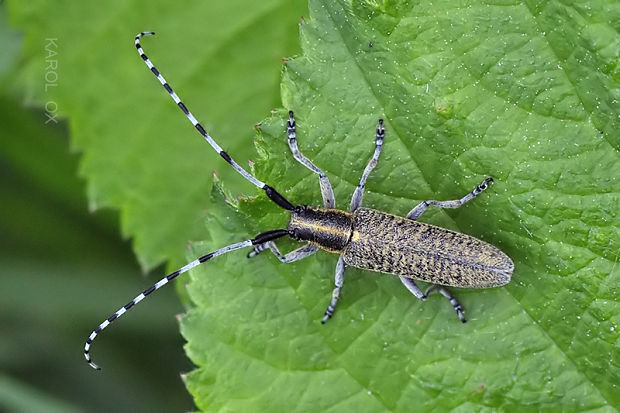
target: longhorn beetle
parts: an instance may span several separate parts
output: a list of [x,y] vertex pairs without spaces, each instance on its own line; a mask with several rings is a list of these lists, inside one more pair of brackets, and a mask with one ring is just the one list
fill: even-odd
[[[289,112],[287,127],[288,144],[295,159],[318,176],[324,207],[294,205],[272,187],[254,177],[235,162],[208,134],[145,54],[140,43],[141,37],[155,34],[152,32],[142,32],[135,36],[135,45],[140,56],[190,122],[219,155],[247,180],[265,192],[268,198],[283,209],[290,212],[289,228],[266,231],[251,239],[226,246],[202,256],[168,275],[141,293],[100,324],[87,338],[84,349],[85,360],[95,369],[100,369],[90,358],[89,351],[94,338],[112,322],[150,294],[181,274],[217,256],[246,247],[254,247],[247,256],[251,258],[268,249],[282,262],[291,263],[308,257],[320,249],[340,254],[335,271],[335,284],[329,304],[321,321],[325,323],[334,313],[343,285],[345,267],[349,266],[397,275],[406,288],[418,299],[425,300],[432,292],[437,291],[448,299],[462,322],[466,322],[461,305],[444,287],[483,288],[502,286],[510,281],[514,266],[512,260],[496,247],[470,236],[416,221],[430,205],[442,208],[456,208],[473,199],[486,189],[493,179],[488,177],[472,191],[460,199],[447,201],[426,200],[418,204],[404,218],[361,207],[366,180],[376,165],[381,152],[385,135],[383,120],[379,119],[376,133],[374,154],[365,168],[351,199],[349,211],[336,210],[334,194],[328,177],[298,150],[294,112]],[[282,255],[273,241],[287,235],[295,240],[305,242],[304,246]],[[419,280],[433,284],[425,293],[413,281]]]

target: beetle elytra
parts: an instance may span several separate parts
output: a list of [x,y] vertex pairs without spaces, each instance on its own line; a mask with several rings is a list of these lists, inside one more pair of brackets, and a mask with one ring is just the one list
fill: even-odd
[[[269,199],[291,214],[288,227],[264,232],[251,239],[232,244],[204,255],[168,275],[140,294],[101,323],[87,338],[84,348],[85,360],[95,369],[99,368],[90,358],[90,346],[97,335],[111,323],[150,294],[183,273],[217,256],[242,248],[253,247],[247,257],[253,257],[268,249],[281,261],[288,263],[306,258],[321,249],[340,255],[336,267],[332,297],[321,321],[325,323],[334,313],[344,281],[344,273],[347,266],[397,275],[406,288],[418,299],[425,300],[431,292],[437,291],[449,300],[461,321],[466,322],[461,304],[443,287],[486,288],[504,285],[510,281],[514,266],[510,258],[496,247],[470,236],[416,221],[429,206],[444,208],[456,208],[473,199],[486,189],[493,178],[487,178],[472,191],[460,199],[447,201],[426,200],[417,205],[404,218],[361,207],[366,180],[378,162],[385,136],[383,121],[379,120],[375,137],[375,149],[353,194],[348,212],[336,209],[333,189],[326,175],[300,152],[297,144],[295,119],[291,110],[287,124],[288,144],[295,159],[318,176],[323,202],[323,207],[294,205],[272,187],[253,176],[236,163],[212,138],[185,105],[145,54],[139,39],[154,32],[141,32],[135,38],[135,45],[140,56],[193,126],[223,159],[248,181],[264,191]],[[307,244],[284,255],[279,252],[274,240],[287,236]],[[415,280],[427,281],[431,286],[425,293],[416,285]]]

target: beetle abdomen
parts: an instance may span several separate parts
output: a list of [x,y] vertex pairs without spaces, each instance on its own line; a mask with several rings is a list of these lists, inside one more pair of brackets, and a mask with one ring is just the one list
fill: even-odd
[[510,258],[497,248],[487,243],[467,235],[431,225],[365,208],[360,208],[353,213],[353,232],[349,245],[345,248],[343,257],[346,264],[355,267],[403,276],[441,285],[470,288],[484,288],[504,285],[509,282],[514,266]]

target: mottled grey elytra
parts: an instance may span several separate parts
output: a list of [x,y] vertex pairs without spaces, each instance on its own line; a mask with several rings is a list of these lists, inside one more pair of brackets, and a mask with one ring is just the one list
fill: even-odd
[[[436,290],[449,300],[461,321],[466,322],[461,305],[444,287],[483,288],[502,286],[509,282],[514,268],[512,260],[497,248],[471,236],[416,221],[430,205],[442,208],[456,208],[471,200],[484,191],[493,180],[488,177],[472,191],[460,199],[445,201],[426,200],[418,204],[404,217],[361,207],[366,180],[376,165],[381,152],[385,135],[383,120],[379,120],[375,137],[375,149],[352,196],[349,211],[337,210],[332,187],[326,175],[298,150],[295,119],[292,110],[286,125],[289,147],[295,159],[318,176],[323,202],[323,208],[301,205],[295,206],[272,187],[259,180],[241,167],[216,143],[185,105],[145,54],[139,41],[141,37],[155,34],[152,32],[141,32],[135,38],[135,45],[139,55],[192,125],[222,158],[242,176],[265,193],[270,200],[292,214],[287,228],[266,231],[251,239],[232,244],[204,255],[168,275],[141,293],[101,323],[87,338],[84,348],[84,357],[93,368],[100,369],[90,358],[90,347],[97,335],[111,323],[144,298],[181,274],[217,256],[245,247],[254,247],[248,255],[249,259],[268,249],[282,262],[289,263],[303,259],[322,249],[340,255],[336,266],[334,287],[330,302],[321,321],[325,323],[334,313],[344,281],[344,273],[346,266],[397,275],[406,288],[418,299],[423,300]],[[287,235],[296,240],[307,242],[303,246],[282,256],[274,241]],[[415,284],[415,279],[433,284],[425,293]]]
[[513,269],[513,264],[509,257],[492,245],[471,236],[428,224],[370,209],[360,207],[351,213],[335,209],[301,207],[293,211],[289,227],[295,239],[309,242],[327,251],[341,254],[346,265],[368,270],[392,274],[440,285],[467,288],[487,288],[501,286],[509,282]]

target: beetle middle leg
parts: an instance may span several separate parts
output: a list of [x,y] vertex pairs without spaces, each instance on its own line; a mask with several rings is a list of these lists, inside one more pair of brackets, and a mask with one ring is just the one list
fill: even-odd
[[423,201],[416,206],[407,214],[407,218],[414,220],[417,220],[426,210],[431,205],[443,208],[457,208],[476,197],[482,192],[487,189],[489,183],[493,183],[493,178],[488,177],[472,191],[460,199],[456,200],[443,201],[429,200]]
[[[381,151],[385,132],[383,128],[383,120],[380,119],[377,126],[375,144],[375,150],[363,173],[351,199],[350,208],[351,213],[361,206],[366,181],[370,173],[376,165]],[[344,282],[344,275],[345,267],[344,258],[340,255],[335,272],[335,287],[332,293],[332,297],[323,317],[321,321],[323,324],[332,317],[339,299],[341,290]]]
[[361,206],[365,187],[365,183],[370,173],[376,165],[382,149],[383,141],[385,135],[385,131],[383,128],[383,120],[379,118],[377,129],[376,131],[375,148],[374,154],[363,172],[360,182],[357,186],[352,197],[350,205],[350,211],[353,212]]

